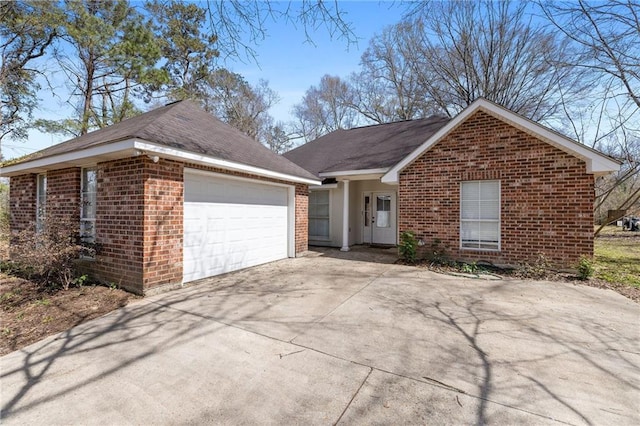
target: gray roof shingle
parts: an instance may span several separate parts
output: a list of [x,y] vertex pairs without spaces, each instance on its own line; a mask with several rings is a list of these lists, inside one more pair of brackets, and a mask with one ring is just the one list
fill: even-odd
[[122,140],[135,138],[217,158],[307,179],[316,179],[309,172],[267,148],[236,129],[224,123],[207,112],[191,101],[179,101],[123,121],[105,128],[97,130],[39,151],[25,159],[20,163],[67,153]]
[[284,154],[285,157],[317,176],[324,172],[388,168],[395,165],[449,122],[450,118],[433,116],[428,118],[362,127],[346,130],[338,130],[323,136]]

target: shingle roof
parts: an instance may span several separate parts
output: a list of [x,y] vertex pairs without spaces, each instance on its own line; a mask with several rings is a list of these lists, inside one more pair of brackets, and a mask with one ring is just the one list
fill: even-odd
[[433,116],[429,118],[362,127],[346,130],[337,130],[299,147],[284,154],[285,157],[317,176],[323,172],[374,169],[391,167],[400,161],[449,122],[450,118]]
[[266,147],[216,118],[191,101],[179,101],[67,141],[37,152],[20,162],[21,163],[52,156],[81,150],[109,143],[135,138],[175,148],[294,176],[315,179],[310,173],[297,165],[271,151]]

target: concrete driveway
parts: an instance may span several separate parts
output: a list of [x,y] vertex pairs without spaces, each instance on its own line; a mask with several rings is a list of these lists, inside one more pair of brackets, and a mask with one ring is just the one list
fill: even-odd
[[383,262],[390,259],[383,254],[370,263],[370,253],[325,250],[319,254],[273,263],[210,280],[192,287],[150,298],[1,358],[2,423],[10,424],[350,424],[640,424],[640,306],[611,291],[560,283],[463,279]]

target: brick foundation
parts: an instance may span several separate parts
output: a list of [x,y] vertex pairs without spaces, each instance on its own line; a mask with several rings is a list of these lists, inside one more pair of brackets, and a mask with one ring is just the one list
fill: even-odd
[[[424,256],[436,239],[450,258],[512,265],[533,260],[541,253],[557,266],[574,266],[581,255],[593,255],[593,226],[594,176],[586,173],[586,167],[583,161],[554,147],[483,112],[477,112],[400,173],[398,195],[399,231],[412,230],[427,244],[422,248]],[[469,180],[501,180],[501,251],[460,250],[460,182]]]

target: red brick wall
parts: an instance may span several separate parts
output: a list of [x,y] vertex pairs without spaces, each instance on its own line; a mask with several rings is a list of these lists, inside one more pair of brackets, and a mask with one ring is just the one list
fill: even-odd
[[145,160],[144,181],[144,259],[143,286],[145,290],[155,286],[181,283],[183,275],[182,263],[183,259],[183,164],[173,161],[161,160],[157,163]]
[[[399,176],[399,231],[412,230],[426,243],[424,250],[430,250],[435,239],[439,240],[447,255],[456,259],[492,262],[498,264],[516,264],[533,260],[540,252],[557,265],[573,267],[581,255],[593,255],[593,225],[594,177],[587,173],[584,162],[483,112],[478,112],[411,164]],[[501,180],[501,250],[496,252],[459,249],[460,183],[467,180]]]
[[[182,282],[183,230],[183,163],[165,160],[154,163],[145,156],[99,163],[97,168],[96,240],[100,248],[95,260],[86,262],[84,268],[103,281],[112,282],[128,290],[141,294],[160,286],[178,284]],[[47,172],[47,211],[57,215],[65,215],[79,224],[81,172],[80,167]],[[35,222],[36,200],[36,175],[32,174],[11,178],[11,229],[22,229]],[[307,250],[307,231],[308,189],[306,185],[295,184],[295,251],[299,253]],[[208,167],[188,165],[195,168],[266,181],[291,184],[280,180],[263,178],[253,175]]]
[[141,157],[104,162],[97,165],[96,241],[100,244],[100,249],[91,271],[100,279],[111,282],[136,293],[142,293],[143,274],[144,196],[144,179],[145,163]]
[[10,229],[15,232],[22,231],[35,224],[36,216],[36,197],[37,185],[36,174],[27,174],[13,177],[10,178],[10,191],[9,195],[10,211]]
[[47,215],[63,218],[77,224],[79,232],[80,207],[81,168],[68,168],[47,172],[47,196],[46,207]]
[[295,251],[297,255],[308,250],[308,196],[309,194],[308,185],[300,184],[296,184],[295,191]]

